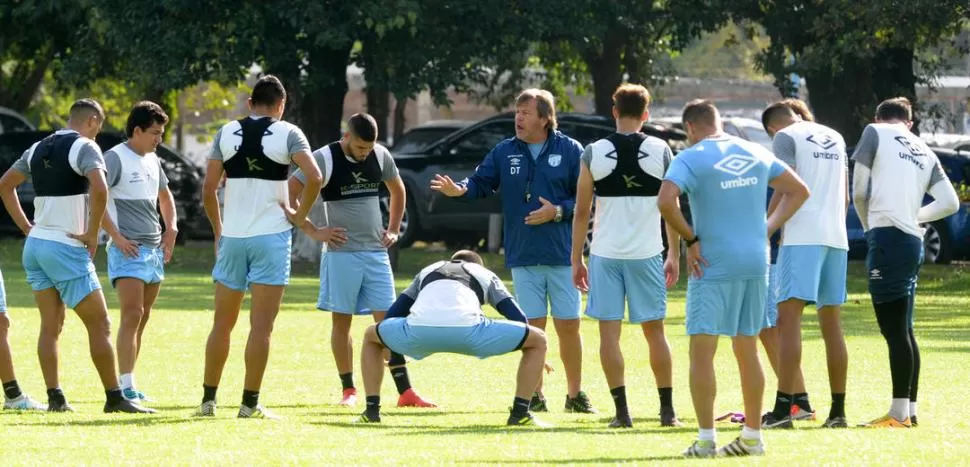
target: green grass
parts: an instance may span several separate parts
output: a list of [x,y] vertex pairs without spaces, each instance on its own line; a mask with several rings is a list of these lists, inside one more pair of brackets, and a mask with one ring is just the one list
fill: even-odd
[[[61,384],[78,413],[68,415],[0,413],[0,462],[4,464],[385,464],[472,464],[645,463],[675,460],[696,435],[687,382],[687,339],[684,334],[683,287],[671,292],[667,329],[674,356],[675,406],[688,428],[660,429],[657,418],[657,398],[645,343],[636,326],[626,326],[623,337],[629,399],[636,426],[619,432],[605,428],[613,408],[598,360],[596,323],[584,319],[585,389],[602,413],[595,416],[564,414],[562,408],[565,383],[553,332],[548,359],[558,370],[546,379],[552,412],[544,416],[556,426],[550,430],[508,429],[503,426],[513,390],[517,353],[485,360],[445,354],[409,364],[412,382],[421,393],[441,404],[441,410],[387,409],[381,426],[358,426],[350,423],[358,411],[334,406],[340,390],[329,347],[330,317],[314,309],[318,285],[315,264],[297,266],[278,321],[261,400],[285,418],[278,422],[234,419],[242,388],[244,343],[248,327],[245,318],[240,320],[220,390],[221,409],[215,420],[189,417],[200,399],[205,339],[211,326],[212,288],[208,273],[212,261],[210,247],[179,248],[150,322],[137,372],[140,388],[158,400],[159,415],[150,418],[102,414],[103,392],[87,353],[86,337],[78,317],[69,313],[61,342]],[[769,454],[757,463],[953,464],[964,462],[970,434],[965,412],[970,350],[970,273],[959,267],[927,267],[919,287],[917,330],[923,357],[919,429],[822,431],[816,423],[802,423],[797,430],[765,434]],[[887,353],[868,301],[861,264],[850,266],[850,300],[843,313],[850,355],[848,414],[853,425],[885,413],[890,398]],[[34,351],[39,320],[19,262],[22,241],[0,241],[0,254],[12,320],[11,339],[18,378],[24,390],[43,401],[44,386]],[[807,313],[805,329],[804,372],[815,407],[824,419],[829,400],[823,347],[813,313]],[[737,370],[727,341],[723,340],[716,360],[719,373],[718,413],[741,408]],[[441,255],[414,250],[403,252],[397,285],[399,291],[420,267]],[[396,397],[392,381],[384,379],[384,407],[393,407]],[[719,424],[719,441],[724,444],[735,435],[738,425]],[[113,322],[118,323],[117,302],[110,287],[107,292]],[[767,371],[766,403],[771,401],[776,379]],[[358,338],[369,319],[359,319],[353,332]],[[493,267],[502,263],[498,256],[487,257]],[[102,251],[98,271],[105,271]]]

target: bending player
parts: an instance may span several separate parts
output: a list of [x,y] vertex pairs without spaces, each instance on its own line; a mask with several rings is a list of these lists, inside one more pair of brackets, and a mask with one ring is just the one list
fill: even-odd
[[[390,308],[385,319],[366,330],[361,355],[361,366],[365,386],[367,407],[360,417],[360,422],[371,423],[380,422],[380,390],[384,368],[382,353],[385,348],[420,360],[434,353],[454,353],[485,358],[522,349],[522,355],[517,376],[516,394],[507,424],[546,426],[529,412],[531,395],[543,370],[547,345],[544,331],[527,324],[526,316],[499,278],[483,266],[482,258],[472,251],[462,250],[455,253],[449,261],[440,261],[424,268]],[[480,306],[489,303],[508,320],[494,321],[484,316]]]

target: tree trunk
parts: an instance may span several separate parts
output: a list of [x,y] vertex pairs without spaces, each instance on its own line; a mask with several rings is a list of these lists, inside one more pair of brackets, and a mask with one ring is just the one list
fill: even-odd
[[[302,81],[294,81],[294,92],[290,93],[295,102],[291,103],[293,120],[304,132],[314,150],[326,144],[340,139],[345,96],[348,90],[346,75],[346,69],[351,49],[349,44],[346,48],[314,50],[310,55],[311,62],[307,68],[308,76]],[[292,250],[294,260],[315,261],[319,259],[321,245],[298,231],[295,235]],[[326,217],[321,200],[318,199],[311,211],[309,217],[316,226],[326,225]]]
[[396,140],[399,136],[403,134],[406,123],[406,117],[407,99],[405,98],[395,100],[394,116],[393,135]]
[[613,104],[611,96],[622,82],[622,49],[628,38],[626,32],[618,29],[614,29],[607,33],[603,41],[602,50],[592,47],[587,48],[584,52],[584,60],[591,75],[594,89],[594,105],[596,114],[611,117]]
[[849,63],[844,63],[837,73],[832,73],[828,70],[816,70],[805,74],[810,100],[818,122],[831,127],[840,133],[848,145],[854,145],[860,137],[864,126],[872,120],[876,100],[873,88],[873,75],[870,70],[868,61],[855,60]]
[[905,48],[888,48],[879,52],[873,62],[872,70],[873,76],[877,76],[881,79],[876,79],[873,84],[875,96],[875,101],[873,105],[873,114],[876,105],[883,100],[895,97],[907,97],[914,106],[914,118],[912,131],[918,135],[918,122],[917,112],[921,106],[917,103],[916,87],[916,77],[914,67],[914,50]]
[[388,124],[390,112],[390,95],[385,86],[373,86],[368,84],[366,88],[366,99],[367,111],[376,121],[378,125],[378,141],[388,142]]
[[[53,59],[53,54],[46,51],[50,49],[48,46],[44,51],[44,55],[34,60],[32,65],[25,65],[31,67],[25,78],[16,82],[13,78],[6,83],[10,85],[8,89],[0,89],[0,106],[7,107],[16,112],[23,113],[28,109],[38,91],[43,83],[44,77]],[[0,84],[4,84],[1,80]]]

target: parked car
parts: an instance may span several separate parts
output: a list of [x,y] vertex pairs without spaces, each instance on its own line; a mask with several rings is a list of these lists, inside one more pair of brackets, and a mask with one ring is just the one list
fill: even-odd
[[[204,213],[201,198],[201,189],[204,176],[203,169],[185,159],[169,146],[162,143],[155,152],[161,158],[163,167],[169,179],[169,187],[174,196],[179,220],[179,241],[183,242],[187,238],[212,238],[212,232]],[[26,131],[22,132],[0,134],[0,173],[4,172],[34,143],[49,135],[51,131]],[[29,218],[33,217],[34,208],[33,204],[34,194],[32,184],[28,181],[17,188],[21,204]],[[95,140],[103,152],[124,141],[124,136],[120,134],[104,132]],[[0,232],[18,234],[19,230],[4,209],[0,214]]]
[[0,134],[12,132],[34,131],[36,128],[24,117],[18,113],[6,107],[0,107]]
[[[446,174],[457,181],[469,176],[492,148],[504,139],[514,136],[514,115],[509,111],[481,121],[449,135],[422,151],[393,153],[407,189],[406,211],[399,243],[403,248],[417,241],[443,241],[456,244],[475,244],[487,237],[490,213],[502,213],[500,199],[496,196],[468,202],[452,199],[430,190],[430,182],[435,174]],[[575,113],[558,114],[559,129],[585,146],[616,131],[614,121],[607,117]],[[682,131],[654,123],[648,123],[642,128],[645,133],[664,139],[678,153],[687,137]],[[382,207],[386,220],[387,212],[387,194],[382,194]]]
[[[926,230],[924,234],[924,263],[949,264],[952,260],[967,258],[970,253],[970,209],[968,211],[970,179],[970,154],[939,147],[932,147],[951,182],[956,186],[961,199],[960,208],[956,213],[943,219],[923,225]],[[854,258],[864,258],[867,251],[866,241],[861,223],[853,205],[850,204],[846,222],[850,247],[850,256]],[[850,181],[855,163],[850,162]],[[933,199],[927,196],[924,202],[928,203]],[[852,147],[847,152],[852,155]]]
[[416,153],[422,151],[434,143],[455,132],[465,128],[473,124],[473,121],[463,120],[433,120],[414,127],[406,131],[401,135],[394,138],[393,145],[388,148],[393,153]]

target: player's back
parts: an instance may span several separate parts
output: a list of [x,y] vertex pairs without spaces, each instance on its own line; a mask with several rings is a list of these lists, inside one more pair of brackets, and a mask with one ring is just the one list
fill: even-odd
[[477,264],[452,260],[454,261],[440,261],[426,267],[417,275],[413,283],[404,293],[415,300],[408,318],[408,323],[414,326],[471,326],[479,323],[485,318],[481,308],[484,303],[495,304],[509,296],[501,282],[494,273]]
[[784,162],[790,165],[808,187],[811,193],[808,199],[786,224],[782,242],[786,245],[822,245],[839,249],[848,249],[845,215],[847,192],[847,159],[844,138],[832,129],[814,122],[803,121],[793,124],[782,130],[775,137],[775,155]]
[[[227,174],[224,199],[223,235],[229,237],[249,237],[283,232],[292,228],[279,205],[288,199],[287,186],[291,156],[296,148],[304,146],[304,151],[310,149],[300,130],[288,122],[271,120],[267,117],[249,117],[245,119],[230,122],[221,129],[214,144],[218,146]],[[243,140],[245,131],[256,132],[252,142]]]
[[767,275],[768,247],[765,200],[770,179],[780,173],[783,166],[775,160],[772,154],[760,146],[731,136],[724,135],[705,139],[679,154],[672,163],[667,178],[677,183],[689,198],[695,233],[700,240],[701,254],[709,264],[700,280],[719,281],[751,279]]
[[894,226],[915,236],[922,238],[917,215],[929,186],[946,177],[934,152],[918,137],[912,134],[906,126],[902,124],[873,123],[864,130],[863,140],[867,139],[866,133],[876,132],[876,147],[874,159],[867,165],[871,165],[871,176],[869,210],[869,221],[870,227]]

